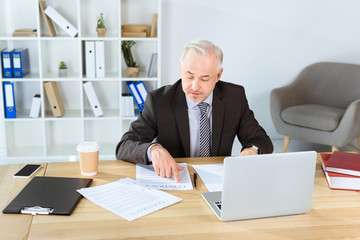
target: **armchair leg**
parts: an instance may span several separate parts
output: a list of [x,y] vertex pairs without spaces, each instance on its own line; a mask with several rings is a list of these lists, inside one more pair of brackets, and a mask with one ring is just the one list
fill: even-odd
[[290,141],[290,136],[284,136],[284,140],[282,150],[283,153],[287,151],[286,150]]
[[335,146],[332,146],[332,152],[337,151],[339,151],[339,147]]

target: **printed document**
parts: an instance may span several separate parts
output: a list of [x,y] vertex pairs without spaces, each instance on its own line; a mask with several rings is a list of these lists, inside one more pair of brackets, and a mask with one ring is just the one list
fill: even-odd
[[133,220],[158,210],[183,200],[179,198],[162,191],[154,189],[150,189],[137,185],[135,180],[129,178],[125,178],[117,181],[99,186],[79,189],[78,192],[89,200],[104,208],[129,221]]
[[180,182],[176,183],[173,176],[170,178],[162,178],[156,174],[152,165],[148,165],[138,164],[136,166],[136,182],[140,185],[145,187],[150,188],[165,190],[192,190],[193,188],[189,172],[186,163],[178,163],[178,165],[185,168],[179,172],[180,178]]
[[198,174],[206,186],[209,192],[218,191],[222,191],[223,187],[223,163],[221,164],[213,164],[197,165],[193,165],[193,167]]

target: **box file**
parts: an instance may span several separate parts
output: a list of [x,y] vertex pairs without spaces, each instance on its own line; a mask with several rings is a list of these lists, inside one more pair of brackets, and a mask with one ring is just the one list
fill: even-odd
[[56,36],[56,32],[52,22],[50,18],[44,13],[46,12],[44,12],[47,7],[46,2],[44,1],[39,1],[39,4],[41,12],[45,20],[46,25],[49,31],[51,37],[55,37]]
[[12,62],[11,51],[7,48],[6,48],[1,51],[2,68],[3,72],[3,77],[6,78],[12,78],[13,76],[13,71]]
[[141,81],[135,84],[137,90],[140,95],[140,98],[141,96],[143,102],[145,103],[145,102],[148,92],[145,86],[144,82]]
[[105,58],[104,45],[104,41],[95,41],[95,59],[96,73],[96,77],[99,78],[104,78],[105,76]]
[[78,33],[78,30],[70,23],[60,14],[53,8],[51,6],[47,6],[47,7],[44,11],[45,14],[50,18],[58,25],[68,34],[72,37],[76,37]]
[[30,69],[29,56],[28,48],[22,49],[24,48],[20,48],[18,49],[14,49],[12,52],[13,68],[13,72],[14,78],[21,78],[30,73]]
[[3,85],[4,93],[4,99],[5,117],[8,118],[16,118],[16,109],[14,91],[14,84],[11,82],[4,82]]
[[141,111],[143,110],[145,106],[145,102],[147,94],[147,91],[145,86],[143,82],[141,81],[135,84],[133,82],[127,83],[127,86],[133,97],[137,106],[138,106],[139,111]]
[[95,78],[96,73],[95,60],[95,42],[93,41],[85,41],[85,62],[86,66],[85,67],[86,73],[86,77],[89,78]]
[[64,107],[60,94],[58,87],[57,82],[46,82],[42,85],[44,85],[44,89],[47,96],[47,98],[51,107],[52,112],[54,117],[60,117],[64,115],[65,111]]
[[39,116],[41,104],[41,101],[40,94],[35,94],[32,100],[32,101],[29,117],[34,118],[38,118]]
[[84,89],[93,112],[96,117],[98,117],[103,116],[103,112],[101,106],[99,102],[93,86],[92,82],[84,82],[83,85]]

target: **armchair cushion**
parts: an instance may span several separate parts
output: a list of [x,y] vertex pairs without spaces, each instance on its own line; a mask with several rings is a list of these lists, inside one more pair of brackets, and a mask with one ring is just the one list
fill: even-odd
[[345,112],[345,109],[314,104],[306,104],[302,105],[298,105],[294,106],[284,109],[281,113],[281,118],[289,124],[310,128],[325,131],[334,131],[338,126]]

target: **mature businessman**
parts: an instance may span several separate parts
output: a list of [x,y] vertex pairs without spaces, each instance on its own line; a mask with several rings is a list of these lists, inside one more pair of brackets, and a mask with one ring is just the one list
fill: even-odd
[[230,156],[234,139],[236,135],[243,147],[239,155],[250,155],[262,153],[270,153],[274,150],[272,143],[265,131],[258,123],[248,105],[243,86],[220,81],[223,70],[222,64],[223,54],[220,48],[207,40],[191,41],[185,45],[180,61],[181,79],[169,86],[165,86],[151,92],[147,96],[144,109],[139,116],[131,125],[128,132],[124,134],[116,148],[116,155],[118,159],[136,163],[152,164],[156,173],[162,177],[174,177],[175,181],[179,182],[179,172],[183,168],[176,164],[174,158],[183,157],[216,156]]

